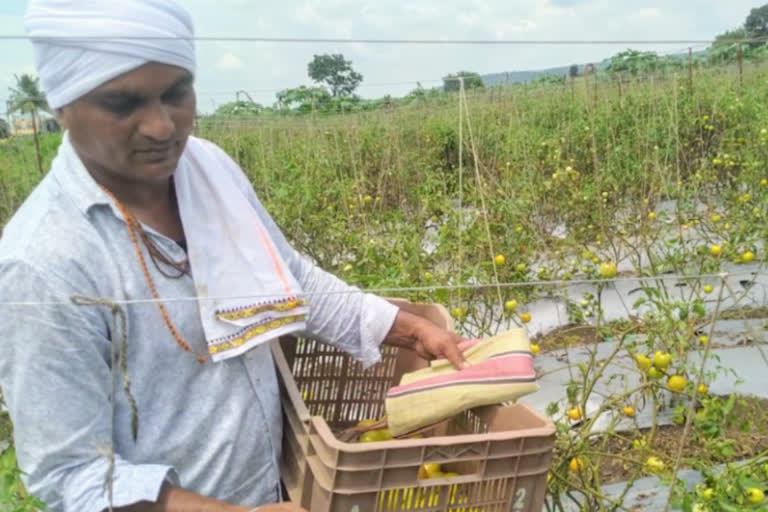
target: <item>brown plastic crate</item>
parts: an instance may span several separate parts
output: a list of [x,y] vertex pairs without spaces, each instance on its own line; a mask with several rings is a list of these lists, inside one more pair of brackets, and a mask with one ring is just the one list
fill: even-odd
[[[425,438],[359,444],[340,442],[333,433],[366,419],[385,415],[384,398],[389,388],[398,383],[402,374],[426,366],[426,362],[409,351],[383,347],[382,362],[367,371],[343,352],[313,340],[285,337],[272,347],[280,379],[284,417],[282,475],[291,500],[312,512],[444,511],[471,512],[539,512],[543,507],[547,473],[551,464],[554,439],[554,423],[525,405],[493,406],[474,409],[439,425]],[[451,319],[444,307],[390,299],[400,307],[448,329],[454,329]],[[428,462],[439,462],[445,471],[456,471],[462,476],[446,479],[418,480],[419,467]]]

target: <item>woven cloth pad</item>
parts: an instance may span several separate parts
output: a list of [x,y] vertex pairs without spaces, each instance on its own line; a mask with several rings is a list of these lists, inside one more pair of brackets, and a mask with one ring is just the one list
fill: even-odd
[[387,422],[393,436],[399,436],[442,421],[474,407],[512,402],[523,396],[537,391],[539,387],[535,373],[529,339],[524,329],[513,329],[487,339],[464,342],[460,347],[469,366],[459,371],[446,359],[432,361],[429,367],[403,375],[399,385],[390,389],[386,399]]

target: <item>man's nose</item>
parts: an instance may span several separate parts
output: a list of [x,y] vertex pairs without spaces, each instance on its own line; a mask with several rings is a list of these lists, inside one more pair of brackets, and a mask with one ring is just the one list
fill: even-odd
[[165,141],[171,138],[175,128],[174,123],[167,108],[161,104],[154,104],[147,107],[144,113],[139,129],[141,135],[159,141]]

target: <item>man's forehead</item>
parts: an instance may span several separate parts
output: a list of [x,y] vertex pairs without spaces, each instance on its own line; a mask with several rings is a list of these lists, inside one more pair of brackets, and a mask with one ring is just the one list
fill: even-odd
[[149,64],[125,74],[95,89],[92,94],[97,95],[121,93],[127,93],[139,95],[161,92],[181,85],[185,85],[193,81],[193,75],[187,70],[177,67],[160,64]]

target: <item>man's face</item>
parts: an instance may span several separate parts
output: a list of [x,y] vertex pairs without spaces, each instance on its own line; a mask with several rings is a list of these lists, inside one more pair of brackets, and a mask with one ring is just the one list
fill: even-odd
[[185,69],[158,63],[148,63],[101,86],[62,109],[59,117],[64,126],[69,130],[72,143],[89,171],[113,180],[136,184],[157,184],[166,181],[174,172],[193,126],[196,104],[192,75]]

